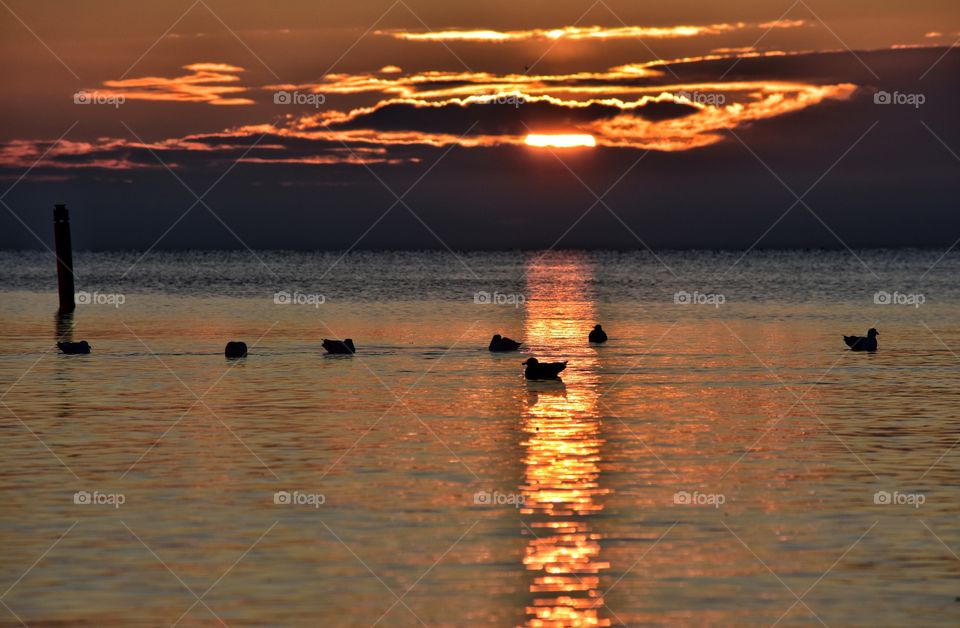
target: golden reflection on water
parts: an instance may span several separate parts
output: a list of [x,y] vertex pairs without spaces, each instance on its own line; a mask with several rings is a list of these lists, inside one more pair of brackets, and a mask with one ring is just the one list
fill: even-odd
[[563,382],[528,382],[528,397],[523,410],[525,483],[520,487],[525,499],[522,515],[525,535],[529,537],[523,564],[534,575],[529,588],[533,602],[526,608],[527,626],[609,626],[610,620],[599,616],[603,603],[599,585],[599,573],[610,565],[601,559],[600,534],[590,519],[604,508],[597,498],[608,491],[599,485],[602,443],[598,405],[597,350],[586,345],[586,336],[597,318],[588,288],[592,270],[584,259],[567,255],[528,263],[525,342],[545,359],[570,359],[570,365],[563,375]]

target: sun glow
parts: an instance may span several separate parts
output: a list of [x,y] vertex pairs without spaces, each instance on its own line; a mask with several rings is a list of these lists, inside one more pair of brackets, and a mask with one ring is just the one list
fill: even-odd
[[538,134],[530,134],[525,137],[525,142],[528,146],[539,147],[571,148],[574,147],[592,147],[596,146],[596,139],[591,134],[560,134],[556,135]]

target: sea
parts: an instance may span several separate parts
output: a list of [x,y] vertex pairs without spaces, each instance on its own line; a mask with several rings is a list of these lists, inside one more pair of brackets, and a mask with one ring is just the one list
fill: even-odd
[[[55,260],[48,251],[0,251],[0,626],[249,626],[852,626],[960,626],[960,255],[948,250],[393,252],[236,251],[76,252],[76,311],[58,316]],[[558,381],[526,381],[523,360],[568,362]],[[872,327],[879,331],[877,352],[850,352],[843,335],[864,335]],[[496,332],[523,343],[515,353],[490,353],[486,347]],[[323,339],[354,341],[355,355],[325,355]],[[63,355],[55,343],[86,340],[90,355]],[[224,358],[227,341],[246,342],[246,358]],[[610,341],[592,346],[586,336],[599,323]]]

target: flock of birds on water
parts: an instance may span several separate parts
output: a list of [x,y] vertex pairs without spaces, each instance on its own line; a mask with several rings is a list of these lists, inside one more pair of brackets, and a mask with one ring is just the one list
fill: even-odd
[[[521,364],[525,367],[524,375],[527,380],[545,380],[558,379],[560,373],[566,369],[567,361],[559,362],[539,362],[536,357],[531,357]],[[874,327],[867,331],[867,336],[843,336],[844,343],[853,351],[876,351],[878,347],[877,337],[879,333]],[[351,338],[341,340],[323,339],[322,346],[328,354],[339,355],[351,355],[356,353],[356,348]],[[495,353],[516,351],[521,347],[522,343],[495,333],[487,349]],[[57,342],[58,349],[65,354],[91,354],[91,348],[87,340],[77,342]],[[239,341],[229,341],[226,346],[224,352],[225,357],[229,359],[245,358],[249,350],[245,342]],[[601,344],[607,342],[608,338],[601,325],[597,324],[588,334],[588,342],[592,344]]]

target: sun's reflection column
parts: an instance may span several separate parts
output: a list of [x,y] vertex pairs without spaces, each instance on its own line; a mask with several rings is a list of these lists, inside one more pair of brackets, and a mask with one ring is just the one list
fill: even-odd
[[526,608],[527,626],[608,626],[611,622],[603,617],[598,573],[610,565],[600,560],[600,535],[593,520],[603,507],[597,497],[608,491],[600,486],[600,464],[603,442],[597,408],[597,351],[586,345],[586,334],[595,322],[595,309],[589,293],[590,263],[580,256],[557,254],[528,264],[525,342],[539,357],[571,359],[571,367],[564,373],[563,382],[528,383],[529,393],[523,413],[525,483],[520,487],[526,501],[521,511],[528,541],[524,561],[526,569],[532,572],[531,605]]

